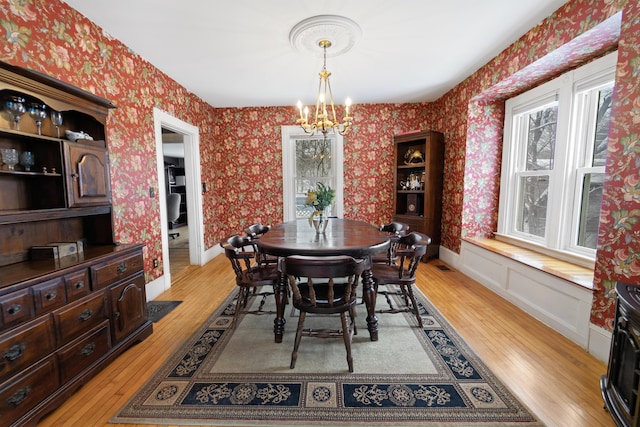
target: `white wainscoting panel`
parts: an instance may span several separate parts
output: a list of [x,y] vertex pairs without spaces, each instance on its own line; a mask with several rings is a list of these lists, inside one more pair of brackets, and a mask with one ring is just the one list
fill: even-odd
[[586,349],[589,343],[589,320],[592,298],[592,291],[544,272],[464,241],[463,240],[458,269],[500,295],[537,319],[546,324]]

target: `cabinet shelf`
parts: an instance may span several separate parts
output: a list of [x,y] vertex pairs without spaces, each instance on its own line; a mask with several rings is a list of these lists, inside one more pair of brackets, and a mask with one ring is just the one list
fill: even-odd
[[25,176],[32,176],[55,177],[59,177],[63,176],[59,173],[39,172],[32,171],[6,170],[0,170],[0,174],[8,175]]
[[427,166],[426,165],[425,163],[419,163],[403,164],[405,163],[402,164],[397,166],[398,169],[423,169]]
[[65,208],[44,209],[34,210],[22,210],[4,211],[0,212],[0,225],[4,224],[23,223],[38,221],[45,221],[57,219],[73,218],[96,215],[111,214],[111,206],[94,206],[96,207],[76,208],[69,209]]
[[105,141],[101,139],[96,140],[90,139],[80,139],[73,141],[60,137],[61,138],[44,135],[39,135],[27,132],[19,131],[12,129],[0,128],[0,137],[9,137],[13,139],[18,138],[25,140],[30,140],[42,142],[58,143],[66,141],[67,142],[73,142],[85,144],[102,147],[105,147],[106,145]]

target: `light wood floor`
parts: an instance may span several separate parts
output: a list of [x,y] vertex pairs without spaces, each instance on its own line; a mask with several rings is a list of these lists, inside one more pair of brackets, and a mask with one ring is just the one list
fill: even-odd
[[[464,275],[455,271],[442,271],[436,267],[443,263],[437,260],[419,266],[419,287],[465,339],[494,373],[548,426],[568,427],[589,426],[615,426],[604,408],[599,389],[599,379],[607,367],[567,339],[529,316]],[[110,418],[161,364],[207,317],[234,287],[231,266],[222,254],[203,267],[189,266],[172,272],[173,284],[159,299],[185,301],[154,326],[154,332],[148,339],[128,350],[75,394],[61,407],[42,420],[39,426],[115,426],[107,423]],[[380,329],[380,339],[384,340],[384,328]]]

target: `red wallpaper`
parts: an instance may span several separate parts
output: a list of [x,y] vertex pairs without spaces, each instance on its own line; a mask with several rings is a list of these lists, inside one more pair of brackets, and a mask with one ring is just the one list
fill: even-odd
[[[215,183],[215,193],[223,195],[211,209],[205,205],[206,222],[213,225],[213,233],[208,233],[207,245],[214,245],[220,237],[239,231],[254,222],[271,223],[282,221],[282,171],[281,126],[295,124],[297,109],[293,107],[215,109],[214,133],[215,137],[213,152],[216,168],[209,180]],[[346,218],[358,219],[378,225],[391,220],[393,183],[392,169],[393,153],[393,134],[431,127],[426,117],[430,109],[423,104],[377,104],[373,105],[355,105],[353,109],[354,125],[345,138],[344,169],[345,179],[344,198],[345,202],[344,213]]]
[[[490,236],[496,227],[497,219],[504,105],[504,98],[523,91],[615,48],[619,41],[619,53],[607,169],[608,176],[604,194],[595,275],[595,292],[591,318],[592,323],[610,329],[613,323],[615,295],[613,288],[616,279],[635,283],[640,280],[640,196],[639,174],[640,88],[638,82],[640,65],[640,15],[638,2],[585,0],[569,2],[435,103],[433,121],[435,129],[445,133],[447,144],[445,172],[445,206],[446,221],[443,227],[443,245],[459,253],[461,239],[466,236]],[[615,13],[623,11],[620,26],[620,16]]]
[[[596,272],[597,291],[591,320],[602,327],[612,324],[612,280],[638,281],[640,277],[639,198],[638,160],[640,125],[639,51],[640,15],[637,2],[620,0],[572,0],[435,103],[398,105],[394,104],[356,105],[354,111],[355,124],[345,141],[345,216],[378,224],[390,220],[392,184],[392,136],[397,133],[421,129],[434,129],[445,133],[445,197],[443,211],[443,246],[459,253],[461,237],[490,234],[496,224],[502,120],[502,97],[602,52],[614,44],[618,36],[601,27],[592,38],[588,31],[623,9],[618,72],[608,169],[609,179],[606,185]],[[149,198],[149,187],[158,188],[152,114],[154,106],[200,128],[202,181],[211,187],[203,196],[206,247],[214,247],[221,238],[257,220],[268,224],[282,220],[282,191],[280,126],[295,123],[295,107],[214,109],[59,0],[0,0],[0,24],[4,30],[0,44],[0,60],[40,71],[111,100],[119,107],[109,115],[108,136],[111,154],[116,237],[120,242],[146,242],[147,281],[160,276],[163,271],[151,269],[152,258],[162,258],[158,198]],[[574,58],[553,55],[578,40],[583,51]]]

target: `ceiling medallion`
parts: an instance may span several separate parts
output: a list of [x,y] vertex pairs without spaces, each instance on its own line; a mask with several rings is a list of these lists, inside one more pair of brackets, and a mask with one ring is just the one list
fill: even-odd
[[290,32],[289,36],[290,44],[298,51],[316,56],[323,56],[323,51],[317,48],[322,40],[328,40],[332,46],[331,50],[326,52],[326,56],[333,57],[338,56],[350,50],[358,39],[362,36],[362,31],[356,22],[350,19],[345,17],[334,15],[319,15],[304,20],[295,25]]

